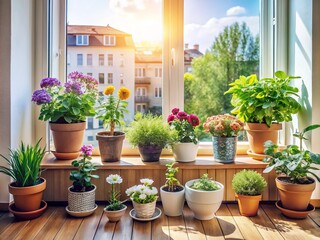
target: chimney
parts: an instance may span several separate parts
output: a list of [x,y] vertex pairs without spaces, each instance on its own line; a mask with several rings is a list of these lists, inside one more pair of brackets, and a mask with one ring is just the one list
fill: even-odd
[[194,44],[193,46],[193,50],[194,49],[199,51],[199,44]]
[[190,44],[186,43],[185,44],[185,50],[188,50],[188,45]]

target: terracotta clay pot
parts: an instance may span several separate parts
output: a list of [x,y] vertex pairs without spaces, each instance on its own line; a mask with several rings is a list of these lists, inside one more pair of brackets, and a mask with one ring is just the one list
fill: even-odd
[[99,144],[99,148],[102,161],[108,162],[112,162],[119,161],[121,157],[122,148],[124,139],[125,139],[125,134],[122,132],[114,132],[114,135],[110,135],[110,131],[103,131],[105,132],[101,132],[97,133],[96,138],[98,140]]
[[267,124],[253,123],[245,123],[245,127],[244,128],[247,132],[248,139],[250,148],[253,153],[260,154],[264,154],[264,143],[269,140],[270,140],[275,144],[279,143],[278,142],[278,138],[279,132],[282,128],[282,124],[272,124],[269,128]]
[[37,185],[25,187],[16,187],[14,182],[9,184],[9,192],[13,195],[15,206],[16,211],[25,212],[29,212],[37,210],[40,208],[43,192],[46,188],[46,180],[43,178],[41,178],[41,183]]
[[125,213],[127,208],[127,206],[125,205],[122,206],[126,206],[122,209],[117,211],[112,211],[104,209],[104,211],[110,222],[118,222]]
[[299,211],[305,211],[308,207],[312,193],[314,190],[316,186],[315,180],[311,178],[313,181],[313,183],[307,184],[298,184],[290,183],[289,177],[277,177],[276,180],[276,185],[278,189],[279,195],[283,208]]
[[143,162],[154,162],[159,161],[162,150],[162,146],[154,145],[149,145],[145,146],[139,146],[139,151],[141,158]]
[[53,152],[57,159],[69,160],[77,158],[80,154],[80,149],[82,145],[83,141],[84,133],[86,126],[86,122],[82,122],[78,123],[49,123],[50,128],[52,132],[53,139],[55,147],[55,152]]
[[259,203],[262,197],[262,195],[251,196],[236,194],[235,195],[238,201],[239,208],[241,215],[249,217],[258,215],[257,214],[257,212],[259,207]]

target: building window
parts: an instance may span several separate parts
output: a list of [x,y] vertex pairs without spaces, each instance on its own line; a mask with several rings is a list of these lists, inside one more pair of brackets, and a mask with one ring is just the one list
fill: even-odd
[[93,76],[94,75],[90,72],[86,74],[89,76]]
[[120,54],[120,67],[124,67],[124,54]]
[[89,45],[89,36],[87,35],[76,35],[76,45],[81,45],[79,46],[84,45]]
[[94,141],[94,137],[92,136],[88,136],[87,139],[87,141]]
[[163,78],[162,77],[162,68],[160,68],[156,67],[155,70],[155,77]]
[[159,91],[159,95],[158,93],[160,99],[162,96],[162,88],[160,87],[158,91]]
[[99,54],[99,66],[104,66],[104,54]]
[[136,106],[136,110],[137,112],[146,113],[147,108],[146,104],[137,104]]
[[116,37],[114,36],[104,36],[104,45],[109,46],[115,46],[116,44]]
[[88,117],[87,120],[87,129],[93,129],[93,123],[94,119],[92,117]]
[[108,84],[113,84],[113,73],[108,73]]
[[161,98],[162,96],[162,88],[161,87],[157,88],[156,86],[155,91],[155,97],[157,98]]
[[99,73],[99,84],[104,84],[104,73]]
[[108,54],[108,66],[113,66],[113,54]]
[[87,54],[87,66],[92,66],[92,54]]
[[77,64],[78,66],[82,66],[83,64],[83,54],[77,54]]
[[145,69],[145,68],[140,67],[136,67],[135,70],[135,77],[145,77],[145,72],[146,74]]
[[155,96],[157,99],[158,95],[158,88],[155,88]]

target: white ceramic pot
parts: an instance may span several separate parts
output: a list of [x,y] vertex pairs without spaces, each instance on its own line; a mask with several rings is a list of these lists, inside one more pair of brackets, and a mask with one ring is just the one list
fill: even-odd
[[182,185],[181,187],[183,187],[183,190],[178,192],[170,192],[163,190],[164,186],[163,185],[160,189],[160,193],[162,204],[164,211],[164,213],[168,216],[178,216],[182,215],[182,212],[185,200],[185,189]]
[[216,182],[220,189],[213,191],[205,191],[197,190],[190,188],[194,181],[198,180],[196,179],[187,182],[185,185],[186,190],[185,195],[187,203],[189,207],[194,213],[195,218],[199,219],[200,220],[208,220],[212,219],[215,215],[216,212],[219,208],[222,202],[224,194],[224,185],[218,182]]
[[198,147],[200,145],[192,143],[177,143],[173,145],[173,154],[176,161],[181,162],[190,162],[195,161],[196,155],[197,157]]

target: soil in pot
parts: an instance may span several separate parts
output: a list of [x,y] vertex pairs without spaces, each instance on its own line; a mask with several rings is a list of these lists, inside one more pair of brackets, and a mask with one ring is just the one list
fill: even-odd
[[142,161],[147,162],[154,162],[159,161],[162,150],[162,146],[154,145],[149,145],[147,146],[139,146],[139,152],[142,159]]
[[309,177],[311,183],[306,184],[302,184],[292,183],[292,182],[289,177],[277,177],[276,180],[276,186],[277,186],[280,198],[283,208],[284,208],[297,211],[303,211],[307,209],[309,204],[312,193],[314,190],[316,186],[315,180]]
[[122,132],[114,132],[114,135],[110,135],[110,131],[103,131],[105,132],[101,132],[97,133],[96,138],[98,140],[99,144],[99,148],[102,161],[108,162],[112,162],[119,161],[121,157],[122,148],[124,139],[125,139],[125,134]]

